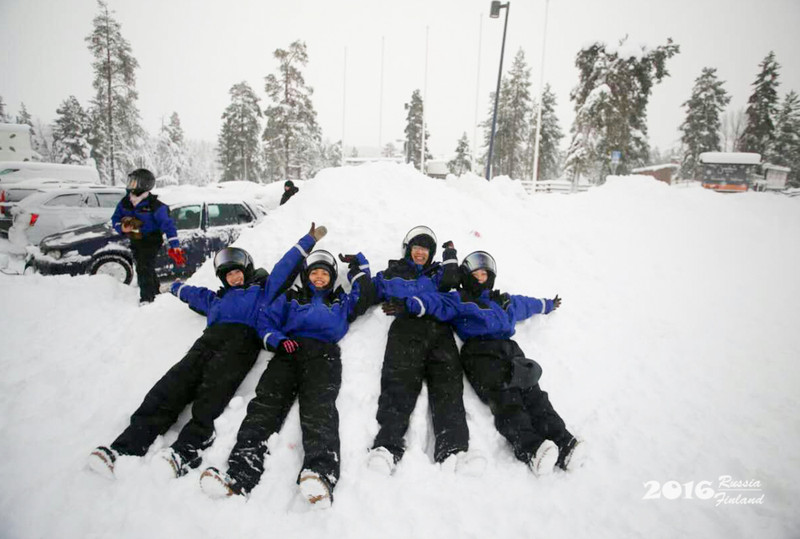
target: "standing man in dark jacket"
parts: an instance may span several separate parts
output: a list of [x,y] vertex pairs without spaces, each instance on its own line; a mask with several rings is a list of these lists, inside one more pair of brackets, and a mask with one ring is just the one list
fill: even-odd
[[131,418],[129,425],[110,446],[100,446],[91,453],[88,463],[91,469],[113,479],[115,460],[121,455],[144,456],[157,436],[166,432],[174,423],[187,404],[192,403],[192,418],[182,429],[177,440],[154,461],[167,469],[165,475],[178,477],[200,464],[202,452],[213,440],[213,422],[222,412],[253,365],[261,349],[261,344],[256,327],[259,313],[292,283],[301,267],[301,263],[315,244],[326,232],[325,227],[315,227],[313,223],[310,232],[285,254],[275,266],[271,276],[263,269],[254,270],[252,258],[243,249],[228,247],[218,252],[214,260],[215,270],[223,285],[217,292],[201,287],[190,286],[177,281],[172,285],[172,292],[193,310],[207,316],[207,328],[182,359],[155,384]]
[[[434,455],[435,462],[441,463],[453,454],[458,458],[455,469],[469,473],[481,473],[484,462],[471,462],[478,455],[467,453],[469,436],[463,400],[463,373],[452,329],[449,325],[429,316],[417,317],[398,316],[390,326],[381,375],[381,391],[378,404],[377,420],[380,427],[369,455],[368,468],[388,475],[393,473],[405,450],[404,437],[423,382],[427,383],[429,404],[436,441]],[[459,278],[456,251],[452,242],[444,243],[443,263],[433,263],[437,242],[435,234],[427,226],[419,226],[410,230],[403,240],[404,258],[390,261],[387,269],[374,277],[376,300],[384,302],[384,312],[395,315],[394,309],[403,305],[406,298],[425,293],[444,292],[457,286]]]
[[155,187],[155,177],[148,169],[137,169],[129,174],[127,182],[127,194],[118,204],[112,216],[112,225],[117,232],[128,236],[135,262],[138,283],[140,290],[140,304],[151,303],[159,292],[159,283],[155,268],[156,257],[163,243],[162,233],[166,235],[169,246],[168,254],[177,266],[182,266],[186,263],[184,251],[180,248],[175,224],[169,215],[169,208],[150,192]]
[[542,368],[533,360],[527,359],[517,343],[512,338],[516,323],[538,314],[547,314],[560,307],[561,299],[556,295],[554,299],[541,299],[519,295],[509,295],[493,289],[497,270],[493,256],[483,251],[477,251],[467,255],[461,265],[461,290],[447,294],[425,293],[409,298],[397,309],[418,316],[429,316],[452,323],[462,342],[461,357],[467,377],[480,399],[491,407],[498,431],[509,441],[517,458],[528,465],[537,476],[551,474],[556,466],[566,470],[579,467],[585,459],[585,445],[568,431],[562,418],[556,413],[546,393],[538,386]]
[[282,196],[280,201],[280,205],[282,205],[288,201],[292,196],[299,192],[299,188],[297,188],[291,180],[287,180],[284,184],[284,192]]
[[361,253],[339,257],[349,263],[350,294],[335,286],[338,266],[332,254],[319,249],[308,256],[302,276],[302,287],[291,290],[277,299],[260,315],[259,331],[266,348],[276,351],[256,387],[256,395],[250,402],[237,436],[237,441],[230,455],[227,475],[212,467],[204,471],[201,477],[201,487],[210,497],[223,497],[236,494],[247,495],[259,482],[263,472],[269,437],[280,429],[295,399],[299,400],[304,460],[297,482],[302,493],[314,508],[325,508],[331,505],[340,470],[340,449],[338,414],[335,402],[341,385],[341,357],[338,342],[346,333],[351,322],[372,304],[372,283],[366,258]]

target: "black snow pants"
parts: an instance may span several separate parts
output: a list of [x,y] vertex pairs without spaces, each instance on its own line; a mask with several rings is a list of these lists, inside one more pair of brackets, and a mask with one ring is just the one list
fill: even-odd
[[480,399],[489,406],[494,416],[496,428],[512,445],[515,455],[519,460],[528,463],[541,443],[547,439],[552,440],[560,447],[572,438],[561,417],[555,412],[546,392],[542,391],[538,383],[538,374],[532,385],[517,382],[526,377],[514,372],[532,361],[525,359],[524,354],[516,342],[510,339],[496,340],[468,339],[461,348],[461,358],[467,378]]
[[255,396],[248,405],[247,412],[238,432],[237,441],[230,455],[228,474],[242,492],[249,492],[257,485],[263,473],[268,440],[271,435],[279,431],[296,398],[298,399],[304,454],[303,470],[307,469],[318,473],[326,479],[332,490],[338,480],[340,472],[340,454],[339,417],[335,402],[341,386],[342,366],[339,345],[308,338],[298,337],[299,349],[291,355],[280,347],[270,361],[257,386]]
[[146,236],[140,240],[131,240],[130,244],[135,263],[138,284],[140,291],[140,301],[144,301],[151,302],[159,292],[159,282],[155,268],[156,257],[163,244],[160,231]]
[[172,447],[190,467],[198,466],[201,459],[199,452],[211,444],[214,432],[213,422],[220,415],[255,362],[262,347],[257,333],[252,327],[242,324],[217,324],[207,328],[182,359],[161,378],[146,395],[142,403],[132,416],[129,425],[110,446],[121,454],[143,456],[158,435],[165,433],[175,422],[187,404],[192,403],[191,419],[182,429]]
[[429,404],[435,437],[434,457],[436,462],[443,462],[449,455],[468,450],[469,436],[463,400],[463,373],[452,329],[449,325],[430,318],[414,318],[402,317],[394,320],[389,331],[381,377],[381,392],[378,404],[377,420],[380,428],[372,447],[384,447],[392,453],[396,462],[400,460],[405,450],[404,437],[423,382],[427,383]]

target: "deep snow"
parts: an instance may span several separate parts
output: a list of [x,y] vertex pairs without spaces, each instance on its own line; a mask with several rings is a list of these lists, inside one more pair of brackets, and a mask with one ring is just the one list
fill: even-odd
[[[198,488],[199,469],[176,481],[158,482],[149,463],[152,454],[177,436],[174,428],[143,459],[121,458],[115,482],[83,469],[91,448],[113,440],[153,383],[184,354],[206,323],[168,293],[146,308],[137,307],[137,290],[102,277],[0,276],[0,483],[0,536],[14,538],[51,537],[478,537],[799,537],[800,429],[797,389],[800,378],[800,279],[800,199],[764,193],[723,195],[692,187],[669,187],[646,177],[610,178],[605,185],[577,195],[525,195],[518,183],[503,178],[487,183],[475,176],[433,181],[404,166],[384,164],[324,171],[237,241],[268,269],[316,221],[330,230],[318,246],[334,253],[364,251],[376,272],[399,254],[401,238],[413,226],[426,223],[438,233],[439,243],[453,239],[461,257],[475,249],[487,249],[498,261],[497,287],[510,292],[565,300],[560,311],[518,324],[515,340],[545,368],[541,383],[570,429],[590,443],[590,458],[582,470],[537,479],[516,459],[494,428],[490,413],[466,383],[465,397],[472,447],[487,455],[490,465],[482,478],[460,477],[434,464],[424,388],[407,435],[409,449],[393,478],[379,477],[365,468],[365,455],[375,433],[380,370],[390,320],[376,307],[355,323],[341,343],[344,371],[339,399],[342,446],[342,474],[332,510],[308,513],[293,484],[303,457],[296,404],[281,432],[271,439],[267,473],[249,499],[209,500]],[[204,465],[223,465],[269,353],[265,352],[217,423],[217,440],[205,455]],[[647,481],[688,483],[708,480],[717,495],[711,499],[645,499]],[[763,496],[762,503],[717,505],[720,475],[759,486],[747,496]],[[189,282],[217,287],[209,262]]]

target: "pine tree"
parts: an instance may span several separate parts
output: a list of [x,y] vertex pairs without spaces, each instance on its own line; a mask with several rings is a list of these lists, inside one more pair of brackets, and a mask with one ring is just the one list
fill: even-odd
[[575,104],[576,117],[571,129],[572,138],[565,165],[571,176],[588,175],[596,179],[604,178],[610,171],[610,157],[612,151],[621,151],[621,159],[616,173],[626,173],[633,167],[642,165],[648,161],[649,151],[647,139],[646,109],[653,86],[669,75],[665,61],[679,52],[679,46],[668,39],[666,44],[650,49],[643,47],[636,51],[625,52],[627,37],[621,40],[618,48],[611,48],[602,43],[596,43],[582,50],[577,54],[576,61],[580,76],[579,82],[570,95]]
[[793,187],[800,187],[800,99],[795,91],[790,91],[785,97],[776,116],[775,129],[775,140],[768,158],[770,163],[789,167],[791,170],[788,177],[789,184]]
[[187,159],[186,150],[184,142],[184,135],[177,112],[173,112],[168,123],[162,126],[158,139],[155,152],[156,169],[161,177],[170,177],[174,179],[176,183],[188,183],[184,175],[187,167]]
[[320,153],[321,133],[316,119],[317,115],[311,100],[313,89],[306,84],[301,68],[307,66],[308,60],[306,44],[301,41],[294,41],[287,50],[277,48],[273,54],[279,65],[277,74],[271,74],[266,77],[265,91],[272,103],[264,112],[266,119],[266,127],[262,137],[265,143],[265,151],[269,169],[268,173],[272,181],[288,178],[306,178],[318,170]]
[[748,100],[748,105],[746,109],[747,123],[743,134],[742,151],[758,153],[763,156],[768,154],[775,135],[774,119],[777,112],[778,100],[777,88],[779,84],[778,78],[780,66],[775,59],[775,53],[771,51],[759,66],[761,70],[753,84],[754,90]]
[[57,116],[53,128],[53,151],[56,162],[79,165],[86,165],[91,151],[89,141],[91,126],[89,117],[75,96],[69,96],[56,110]]
[[[541,116],[542,126],[540,131],[539,152],[539,163],[538,176],[535,180],[550,180],[559,176],[561,156],[559,149],[560,142],[563,136],[555,111],[556,103],[556,97],[549,84],[545,84],[542,95],[542,112]],[[528,153],[530,156],[528,177],[532,177],[533,173],[532,168],[535,151],[536,112],[537,103],[531,113],[532,114]]]
[[0,95],[0,123],[12,123],[12,120],[10,116],[6,111],[6,105],[3,99]]
[[[423,101],[421,97],[420,90],[416,89],[412,93],[411,99],[409,103],[405,103],[404,107],[407,112],[405,132],[405,149],[406,163],[413,163],[415,168],[419,169],[421,165],[420,160],[421,160],[420,151],[422,147],[421,135],[423,120]],[[427,143],[430,135],[426,128],[425,135],[425,159],[428,160],[432,157],[429,152]]]
[[472,170],[472,161],[468,138],[466,132],[465,132],[459,140],[455,152],[456,154],[453,160],[449,161],[447,165],[450,172],[458,176],[462,175],[466,172]]
[[113,17],[104,0],[98,0],[99,14],[94,18],[92,33],[85,38],[94,59],[93,63],[95,96],[91,102],[90,115],[92,126],[92,155],[95,159],[102,179],[114,185],[117,177],[122,177],[134,166],[144,138],[144,132],[139,123],[135,71],[139,62],[133,57],[131,47],[121,33],[121,26]]
[[233,86],[230,90],[231,102],[222,115],[223,123],[218,140],[219,161],[222,167],[222,176],[221,181],[242,180],[249,181],[258,181],[262,174],[259,152],[259,139],[261,111],[258,98],[250,86],[244,81]]
[[731,99],[723,87],[723,81],[718,80],[715,68],[706,67],[702,69],[701,75],[695,81],[691,96],[682,106],[686,108],[686,117],[680,128],[682,133],[681,140],[684,150],[681,165],[681,177],[686,178],[695,178],[695,169],[700,153],[711,151],[719,151],[721,147],[720,130],[721,126],[720,115]]

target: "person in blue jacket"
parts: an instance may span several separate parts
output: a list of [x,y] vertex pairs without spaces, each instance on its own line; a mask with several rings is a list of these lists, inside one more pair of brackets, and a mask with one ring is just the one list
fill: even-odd
[[183,358],[176,364],[153,386],[131,418],[128,427],[108,446],[100,446],[91,453],[88,462],[90,469],[113,479],[116,459],[121,455],[144,456],[158,435],[163,434],[173,425],[187,404],[192,403],[192,418],[181,430],[176,441],[154,460],[166,469],[166,475],[178,477],[200,464],[202,451],[213,441],[213,422],[222,412],[253,365],[261,349],[261,342],[257,331],[258,315],[277,297],[290,286],[302,267],[302,262],[314,246],[326,233],[325,227],[312,224],[310,232],[299,240],[276,264],[270,276],[263,268],[255,270],[251,256],[243,249],[230,247],[220,250],[214,258],[215,271],[223,286],[216,292],[203,287],[188,286],[177,280],[171,287],[172,293],[189,305],[191,309],[207,317],[207,327]]
[[333,501],[332,493],[340,474],[340,448],[336,399],[340,388],[342,366],[338,342],[346,333],[351,322],[372,304],[372,284],[367,259],[362,255],[339,255],[341,260],[349,263],[350,293],[335,285],[338,265],[334,257],[326,251],[320,250],[310,253],[301,276],[302,285],[285,293],[263,312],[259,320],[258,330],[265,346],[275,352],[257,385],[255,397],[251,400],[237,436],[237,441],[230,454],[226,474],[213,467],[206,469],[201,476],[201,487],[211,498],[249,494],[259,482],[264,469],[268,437],[279,431],[295,399],[299,400],[300,419],[305,457],[297,482],[301,491],[314,508],[328,507]]
[[185,254],[180,246],[175,225],[169,214],[169,207],[160,201],[156,195],[150,192],[155,187],[155,177],[148,169],[136,169],[128,175],[126,194],[117,205],[112,217],[112,226],[117,232],[128,236],[135,263],[138,283],[140,291],[140,304],[151,303],[159,292],[159,283],[155,268],[156,257],[163,243],[162,233],[166,235],[169,246],[168,255],[178,267],[186,264]]
[[[390,326],[381,374],[381,391],[378,404],[377,419],[379,429],[368,457],[367,466],[376,472],[388,475],[393,473],[405,450],[404,436],[424,380],[427,384],[429,405],[435,438],[434,461],[442,463],[454,454],[457,460],[455,470],[474,475],[483,472],[479,462],[470,462],[477,457],[477,453],[468,453],[469,435],[463,401],[463,373],[452,329],[448,324],[429,316],[396,318]],[[400,301],[413,295],[448,291],[458,285],[459,275],[456,251],[452,242],[445,242],[442,263],[433,263],[438,240],[432,230],[425,226],[416,226],[409,231],[403,241],[403,258],[389,261],[388,268],[375,276],[376,302]]]
[[461,265],[461,286],[459,290],[445,294],[419,293],[388,309],[395,314],[407,313],[419,317],[427,316],[452,323],[463,344],[460,353],[466,376],[481,400],[489,405],[494,415],[497,429],[510,443],[517,458],[529,465],[535,475],[545,475],[553,472],[555,465],[565,470],[580,466],[585,456],[585,445],[568,431],[563,420],[556,412],[538,382],[542,371],[537,363],[527,358],[513,337],[516,323],[534,315],[551,313],[561,305],[561,298],[544,299],[501,293],[493,288],[497,272],[495,260],[488,252],[477,251],[467,255]]

